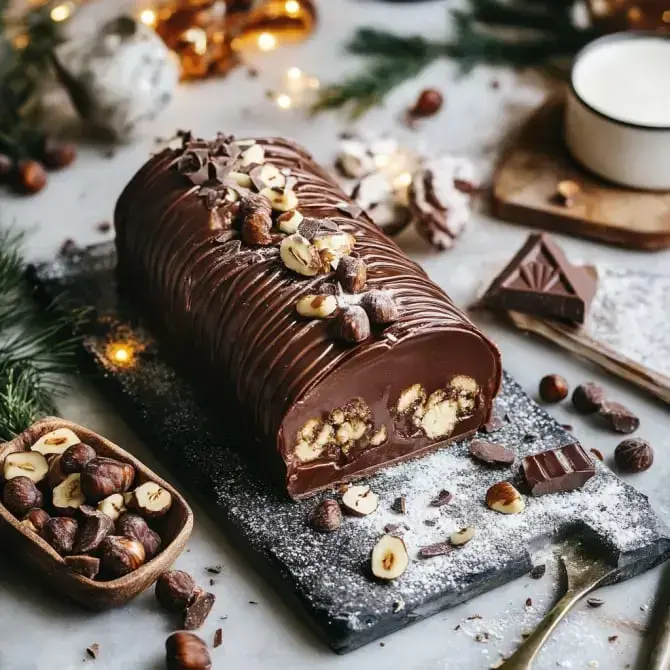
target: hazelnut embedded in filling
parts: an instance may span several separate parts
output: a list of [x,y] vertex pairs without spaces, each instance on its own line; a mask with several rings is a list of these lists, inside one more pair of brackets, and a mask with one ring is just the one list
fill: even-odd
[[429,395],[423,385],[417,383],[408,387],[401,392],[391,410],[394,426],[376,425],[373,414],[368,404],[361,398],[354,398],[342,406],[332,409],[325,419],[310,418],[298,432],[295,439],[293,454],[302,465],[322,459],[333,461],[351,461],[360,452],[371,447],[379,447],[388,441],[391,430],[404,439],[411,438],[439,441],[449,438],[460,421],[470,418],[476,411],[481,401],[479,385],[472,377],[457,374],[444,389],[436,389]]

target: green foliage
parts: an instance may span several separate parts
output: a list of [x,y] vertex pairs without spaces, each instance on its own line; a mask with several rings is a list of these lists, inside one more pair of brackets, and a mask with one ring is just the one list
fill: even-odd
[[435,42],[419,36],[402,37],[389,32],[366,28],[359,29],[346,46],[348,52],[368,58],[367,69],[324,88],[313,108],[315,112],[330,109],[349,107],[352,118],[359,116],[371,107],[381,103],[386,95],[396,86],[417,76],[425,67],[438,58],[447,57],[457,61],[464,73],[479,64],[503,65],[519,68],[525,67],[554,68],[564,57],[572,55],[597,35],[594,31],[578,28],[572,21],[572,0],[510,0],[471,0],[468,11],[452,10],[453,37],[443,42]]
[[25,266],[21,256],[23,236],[12,231],[0,231],[0,439],[7,440],[23,430],[39,417],[54,412],[54,399],[66,389],[62,375],[73,370],[77,337],[75,333],[84,315],[68,313],[55,304],[43,314],[39,313],[30,295],[30,288],[25,279]]

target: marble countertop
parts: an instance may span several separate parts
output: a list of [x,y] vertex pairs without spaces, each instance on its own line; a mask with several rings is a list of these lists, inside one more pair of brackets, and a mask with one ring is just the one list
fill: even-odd
[[[96,229],[100,221],[111,221],[115,200],[126,182],[154,148],[154,136],[170,136],[174,129],[188,127],[207,137],[220,129],[241,135],[270,133],[295,137],[325,163],[331,164],[339,132],[350,127],[340,113],[308,119],[298,111],[279,112],[265,96],[265,90],[276,87],[287,68],[296,65],[326,81],[358,66],[356,60],[342,53],[342,44],[356,25],[370,24],[441,37],[446,13],[442,2],[402,5],[359,0],[322,0],[319,32],[308,43],[256,58],[261,76],[250,79],[242,68],[224,80],[182,86],[173,104],[136,143],[120,148],[111,159],[97,146],[84,147],[75,166],[52,177],[45,192],[29,199],[0,194],[0,220],[34,230],[27,249],[31,258],[50,258],[68,236],[83,245],[110,238]],[[360,670],[380,667],[407,670],[483,670],[511,651],[548,609],[556,595],[556,575],[551,571],[541,580],[522,579],[343,657],[335,656],[315,638],[303,620],[247,564],[243,555],[196,505],[197,522],[193,538],[177,564],[206,584],[211,576],[204,569],[217,563],[224,567],[211,589],[218,596],[217,605],[201,633],[210,644],[216,628],[223,628],[223,646],[213,651],[214,667],[251,670]],[[125,608],[101,614],[89,613],[49,593],[0,549],[0,666],[4,670],[163,669],[163,641],[172,628],[148,591]],[[419,79],[396,90],[383,108],[373,111],[358,126],[371,131],[388,131],[414,146],[473,155],[484,167],[491,161],[491,150],[518,120],[547,93],[540,80],[482,68],[460,79],[454,65],[442,60],[423,72]],[[658,589],[669,571],[661,567],[629,582],[601,590],[605,605],[595,610],[583,603],[557,630],[534,665],[539,670],[554,668],[617,669],[644,667],[642,649]],[[574,384],[596,379],[641,416],[640,436],[650,439],[657,453],[653,469],[628,479],[649,497],[660,514],[670,522],[668,408],[585,363],[491,321],[482,322],[501,347],[506,367],[530,394],[535,394],[539,377],[556,371]],[[528,231],[479,213],[453,251],[440,254],[429,250],[411,231],[400,242],[459,303],[473,296],[480,266],[510,255],[522,242]],[[59,403],[62,415],[96,430],[139,456],[170,480],[178,482],[180,473],[168,473],[116,414],[83,379],[74,379],[70,393]],[[558,236],[570,257],[662,272],[670,259],[670,252],[651,254],[626,251]],[[425,85],[443,89],[447,100],[445,111],[413,132],[398,124],[399,115]],[[577,438],[611,458],[618,439],[582,421],[566,404],[549,410],[559,421],[573,425]],[[86,648],[96,641],[101,646],[98,660],[86,659]],[[474,640],[481,631],[490,634],[486,643]],[[494,78],[501,84],[496,90],[490,84]]]

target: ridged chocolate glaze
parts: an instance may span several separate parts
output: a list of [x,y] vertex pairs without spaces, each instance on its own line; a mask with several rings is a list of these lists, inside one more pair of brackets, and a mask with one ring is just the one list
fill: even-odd
[[[284,268],[276,248],[245,247],[232,255],[216,238],[221,232],[210,228],[208,211],[197,190],[174,166],[180,151],[167,149],[146,162],[122,193],[114,215],[120,279],[125,290],[142,308],[157,334],[210,392],[225,414],[237,414],[250,431],[260,454],[282,466],[290,494],[296,497],[438,446],[426,438],[406,439],[393,434],[385,445],[364,452],[348,463],[319,462],[302,468],[290,454],[297,429],[317,411],[327,414],[341,398],[363,396],[373,410],[376,422],[389,417],[388,406],[408,380],[425,384],[429,393],[458,373],[473,376],[481,387],[481,400],[474,416],[458,423],[451,440],[474,431],[489,418],[492,401],[500,386],[501,368],[499,350],[473,325],[436,284],[363,214],[354,218],[336,206],[351,201],[329,176],[305,151],[287,140],[274,138],[257,140],[265,149],[265,162],[289,169],[297,181],[298,210],[306,217],[330,218],[356,238],[355,251],[368,265],[368,289],[390,290],[400,309],[400,319],[390,327],[373,329],[373,336],[357,346],[337,341],[330,320],[306,320],[296,315],[295,304],[301,296],[317,292],[325,277],[303,278]],[[347,380],[330,383],[340,372]]]

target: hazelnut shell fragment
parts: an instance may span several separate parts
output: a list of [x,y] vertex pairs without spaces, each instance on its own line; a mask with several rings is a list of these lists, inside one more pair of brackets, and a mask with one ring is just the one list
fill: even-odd
[[166,639],[166,670],[211,670],[212,666],[211,658],[206,643],[200,638],[194,634],[183,631],[173,633]]
[[75,539],[78,528],[78,524],[76,520],[68,517],[54,517],[46,522],[42,530],[41,536],[55,551],[61,555],[70,554],[72,551]]
[[88,502],[97,502],[115,493],[122,493],[128,491],[132,485],[135,474],[134,466],[109,458],[97,457],[87,462],[81,472],[81,488]]
[[34,508],[41,508],[43,505],[43,498],[42,494],[31,478],[21,476],[10,479],[5,485],[3,492],[3,503],[9,512],[13,514],[16,518],[21,518]]
[[386,534],[380,539],[373,548],[371,556],[371,569],[374,576],[380,579],[387,580],[392,580],[397,578],[403,574],[409,565],[409,556],[404,542],[401,538]]
[[121,577],[132,572],[140,567],[144,564],[146,556],[144,548],[140,542],[131,538],[109,535],[103,541],[100,548],[101,558],[101,569],[105,576],[112,578],[116,578]]
[[100,559],[96,557],[85,555],[79,555],[75,556],[66,556],[64,560],[67,566],[74,572],[89,579],[95,579],[99,572],[100,568]]
[[106,536],[113,532],[114,526],[114,522],[105,514],[87,505],[80,506],[80,513],[83,517],[79,527],[79,531],[74,545],[72,551],[77,554],[85,554],[94,553],[99,547]]
[[173,570],[162,573],[156,583],[155,594],[160,605],[167,611],[174,613],[182,613],[193,601],[198,594],[197,590],[197,586],[193,577],[184,571],[178,570]]

